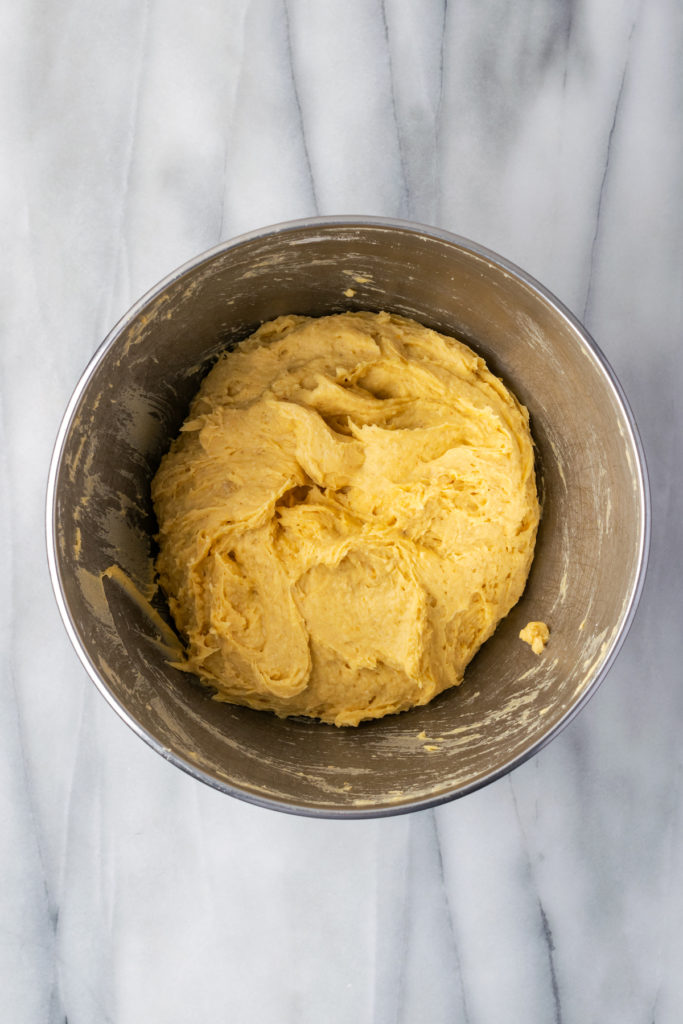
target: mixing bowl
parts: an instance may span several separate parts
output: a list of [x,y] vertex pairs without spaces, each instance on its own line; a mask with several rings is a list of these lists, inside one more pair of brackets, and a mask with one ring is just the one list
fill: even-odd
[[[648,491],[643,457],[634,422],[616,378],[587,332],[548,291],[509,262],[473,243],[430,227],[366,218],[334,218],[295,222],[260,231],[221,245],[174,272],[138,302],[105,339],[78,384],[61,425],[49,477],[47,534],[50,569],[60,611],[78,655],[102,694],[130,727],[165,758],[215,788],[261,805],[304,814],[345,817],[376,816],[427,807],[474,790],[504,774],[541,749],[586,703],[613,662],[634,614],[644,577],[649,533]],[[424,707],[347,730],[214,702],[196,679],[169,665],[180,648],[163,595],[153,592],[154,522],[149,481],[186,415],[191,397],[219,352],[250,334],[259,323],[286,313],[320,315],[349,309],[390,310],[466,341],[530,410],[543,512],[533,566],[524,596],[469,666],[464,681]],[[548,622],[552,638],[540,657],[518,638],[519,630],[531,619]]]

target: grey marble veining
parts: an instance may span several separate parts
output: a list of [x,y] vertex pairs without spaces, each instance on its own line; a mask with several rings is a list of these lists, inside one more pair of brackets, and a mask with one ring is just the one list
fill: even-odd
[[[555,0],[291,0],[40,2],[4,5],[0,68],[3,243],[0,438],[0,566],[2,677],[0,696],[0,1006],[6,1021],[57,1024],[213,1021],[519,1024],[677,1024],[683,1018],[683,646],[681,630],[683,309],[683,19],[680,3]],[[552,744],[508,778],[438,811],[379,821],[331,822],[292,818],[238,803],[186,777],[141,744],[100,699],[69,646],[52,597],[44,556],[43,505],[48,463],[59,420],[78,376],[105,333],[137,297],[183,260],[239,232],[314,213],[400,216],[438,225],[489,246],[533,273],[587,323],[624,385],[642,431],[652,482],[653,536],[649,575],[638,616],[616,665],[588,707]]]

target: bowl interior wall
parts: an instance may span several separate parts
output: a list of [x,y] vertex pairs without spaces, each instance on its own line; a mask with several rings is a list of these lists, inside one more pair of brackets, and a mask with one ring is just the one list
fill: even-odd
[[[567,318],[522,278],[466,247],[406,229],[362,225],[296,229],[252,239],[217,253],[175,279],[124,325],[91,373],[72,418],[57,475],[55,521],[58,572],[73,628],[114,703],[167,756],[250,798],[315,812],[388,810],[467,788],[500,771],[542,741],[581,698],[618,638],[637,583],[643,511],[638,499],[637,456],[627,418],[603,365]],[[524,596],[470,665],[464,682],[426,707],[349,730],[272,716],[213,702],[192,678],[169,666],[170,618],[159,594],[153,600],[158,620],[141,599],[152,578],[154,518],[149,495],[150,479],[183,420],[198,383],[220,350],[248,335],[260,323],[284,312],[318,315],[347,309],[383,309],[401,313],[470,343],[530,410],[544,508],[535,560]],[[516,636],[529,619],[546,620],[552,639],[540,658]]]

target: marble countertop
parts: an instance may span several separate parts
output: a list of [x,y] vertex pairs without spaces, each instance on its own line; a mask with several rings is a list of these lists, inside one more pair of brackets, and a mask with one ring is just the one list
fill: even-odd
[[[5,1021],[80,1024],[201,1021],[522,1024],[678,1024],[683,1018],[683,629],[681,624],[683,313],[683,20],[678,0],[482,0],[224,0],[66,3],[29,1],[5,6],[1,46],[3,239],[0,441],[0,562],[2,673],[0,696],[0,1004]],[[107,706],[80,666],[58,616],[46,566],[43,519],[47,468],[59,422],[76,380],[108,329],[138,296],[175,266],[224,239],[266,224],[314,214],[371,214],[414,219],[462,234],[506,256],[537,277],[585,321],[623,383],[642,432],[652,482],[653,537],[648,578],[637,617],[616,664],[589,706],[541,753],[495,785],[433,811],[367,822],[307,820],[249,806],[205,787],[172,767],[137,739]]]

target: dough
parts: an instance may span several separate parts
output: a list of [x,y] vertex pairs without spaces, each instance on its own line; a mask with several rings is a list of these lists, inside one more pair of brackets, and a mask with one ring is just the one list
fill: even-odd
[[466,665],[522,594],[532,559],[539,515],[528,413],[469,347],[396,315],[355,312],[318,318],[283,316],[262,326],[250,338],[222,356],[204,380],[188,418],[153,480],[152,494],[159,525],[158,574],[177,625],[187,640],[186,668],[215,688],[216,699],[273,711],[280,716],[307,715],[341,726],[423,705],[445,689],[461,682]]
[[529,644],[535,654],[540,655],[543,651],[549,639],[549,628],[544,622],[536,621],[531,621],[519,632],[519,639]]

